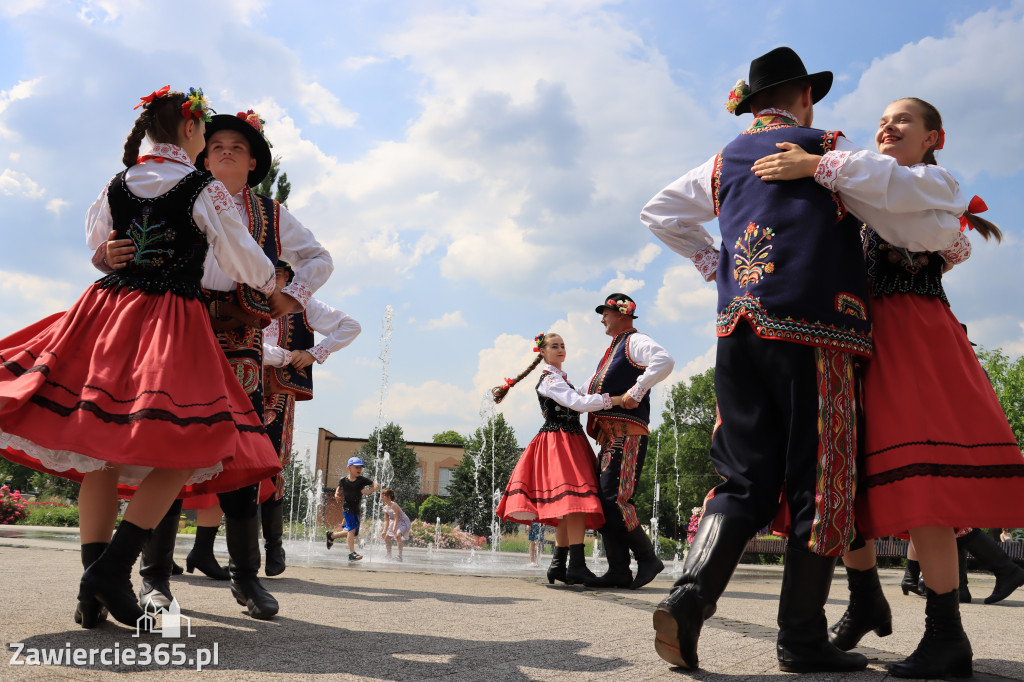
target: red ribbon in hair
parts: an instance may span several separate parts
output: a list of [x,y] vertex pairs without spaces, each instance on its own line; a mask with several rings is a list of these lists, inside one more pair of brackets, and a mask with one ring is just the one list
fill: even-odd
[[515,380],[510,378],[505,378],[505,383],[504,388],[508,389],[509,388],[513,387],[515,384]]
[[939,150],[943,149],[945,140],[945,133],[944,129],[940,128],[939,130],[938,139],[937,143],[934,149]]
[[[984,212],[988,210],[987,204],[979,196],[974,195],[970,201],[968,206],[967,213],[976,214]],[[974,229],[967,219],[966,214],[959,218],[962,232],[968,229]]]
[[166,85],[158,90],[154,91],[149,95],[140,98],[140,103],[135,106],[133,110],[153,101],[158,98],[165,96],[169,91],[170,85]]

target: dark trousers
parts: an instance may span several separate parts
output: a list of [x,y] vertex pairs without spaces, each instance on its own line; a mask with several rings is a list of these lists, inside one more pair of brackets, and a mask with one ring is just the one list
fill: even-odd
[[604,531],[631,531],[640,525],[633,502],[637,482],[642,472],[647,449],[648,435],[634,435],[618,437],[602,445],[599,455],[599,492],[605,519]]
[[[854,395],[849,355],[788,342],[760,339],[749,325],[741,322],[730,336],[719,338],[715,379],[720,423],[714,433],[710,455],[717,472],[725,479],[709,493],[705,514],[725,514],[744,523],[752,536],[776,517],[783,494],[789,507],[790,548],[837,556],[852,539],[855,440]],[[829,373],[828,357],[849,370]]]

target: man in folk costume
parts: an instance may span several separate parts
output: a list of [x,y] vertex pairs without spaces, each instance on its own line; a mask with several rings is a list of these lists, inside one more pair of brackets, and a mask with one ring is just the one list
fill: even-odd
[[[636,304],[628,295],[613,292],[594,310],[600,315],[607,335],[613,338],[595,373],[585,384],[588,394],[622,394],[622,405],[588,414],[587,433],[599,443],[599,487],[606,523],[601,532],[608,562],[608,572],[599,578],[594,586],[641,588],[665,568],[648,537],[640,525],[633,502],[636,485],[644,467],[649,429],[651,388],[669,375],[674,367],[674,361],[670,354],[650,337],[634,329]],[[637,573],[635,579],[630,570],[630,549],[637,560]]]
[[[255,193],[251,188],[260,183],[269,171],[272,163],[269,141],[263,135],[263,120],[251,110],[233,115],[216,115],[206,129],[206,148],[197,161],[225,185],[230,195],[218,198],[227,205],[234,204],[255,240],[274,263],[282,256],[294,265],[295,280],[264,298],[245,285],[236,283],[220,269],[211,257],[206,259],[202,284],[207,293],[212,326],[223,351],[257,412],[263,415],[262,372],[263,328],[273,319],[303,309],[316,289],[324,284],[333,270],[333,262],[327,250],[279,202]],[[229,562],[230,587],[233,595],[254,619],[270,619],[278,612],[279,604],[257,579],[260,562],[257,504],[258,484],[216,496],[224,513]],[[158,526],[143,552],[140,572],[143,577],[140,601],[160,609],[171,602],[169,579],[173,566],[173,551],[181,505],[178,500]],[[108,242],[108,248],[123,246],[117,242]],[[212,555],[212,535],[208,547]]]
[[[286,466],[291,458],[295,402],[313,399],[312,363],[323,364],[331,354],[349,345],[362,332],[359,323],[347,314],[311,297],[303,311],[288,314],[273,320],[264,331],[263,357],[264,369],[264,426],[281,459],[282,466]],[[285,482],[283,472],[260,484],[260,510],[266,553],[265,573],[269,576],[280,575],[285,569],[285,553],[283,547],[283,498]],[[277,264],[278,286],[285,287],[295,275],[288,262],[279,260]],[[314,332],[326,337],[315,344]]]
[[[813,107],[831,88],[832,72],[808,73],[795,51],[782,46],[752,61],[749,84],[737,82],[726,105],[733,114],[754,113],[753,124],[711,159],[662,190],[644,207],[640,218],[669,248],[692,260],[706,281],[718,282],[718,345],[715,379],[718,415],[710,456],[723,482],[708,493],[700,526],[673,591],[655,610],[656,650],[666,661],[688,668],[698,667],[697,644],[703,621],[712,615],[749,539],[786,505],[791,524],[779,608],[777,653],[780,669],[791,672],[844,671],[866,668],[866,657],[840,651],[828,642],[824,610],[836,560],[854,537],[853,501],[856,476],[856,439],[854,358],[871,354],[867,277],[860,237],[861,221],[848,214],[840,197],[808,178],[790,182],[766,182],[750,171],[755,161],[778,151],[777,145],[788,141],[816,154],[851,148],[839,132],[812,129]],[[893,214],[865,205],[861,211],[879,235],[892,244],[928,251],[948,248],[950,231],[935,211]],[[722,236],[722,255],[703,225],[717,217]]]

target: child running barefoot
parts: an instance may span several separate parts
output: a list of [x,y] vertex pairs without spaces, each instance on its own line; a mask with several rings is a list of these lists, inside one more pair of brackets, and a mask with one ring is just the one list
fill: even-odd
[[[184,94],[165,87],[141,99],[141,112],[124,147],[124,170],[112,179],[86,216],[88,232],[132,240],[136,253],[128,264],[89,287],[68,312],[53,316],[0,340],[0,447],[2,456],[41,471],[80,481],[81,557],[85,568],[79,587],[75,621],[90,629],[108,613],[120,622],[134,627],[144,615],[132,589],[129,575],[144,543],[181,491],[217,492],[251,484],[281,470],[276,455],[263,433],[260,415],[254,412],[211,332],[200,285],[206,251],[211,247],[220,265],[237,279],[267,294],[274,289],[274,268],[243,227],[222,184],[193,166],[203,148],[208,108],[201,89]],[[133,496],[112,539],[119,490]],[[155,144],[150,154],[138,158],[139,144],[146,135]]]
[[360,505],[363,495],[369,495],[380,489],[380,484],[360,475],[364,467],[362,460],[358,457],[351,457],[347,462],[348,475],[339,480],[339,484],[335,492],[335,499],[343,502],[344,523],[326,532],[326,539],[327,549],[331,549],[338,534],[346,538],[349,550],[348,561],[358,561],[364,557],[355,551],[355,542],[360,530]]
[[515,379],[506,379],[505,385],[491,389],[496,403],[500,403],[510,388],[527,376],[539,364],[544,363],[536,389],[544,422],[540,430],[522,454],[496,511],[499,518],[524,524],[541,523],[556,527],[556,537],[551,566],[546,573],[549,583],[559,580],[567,584],[591,585],[598,579],[587,567],[584,556],[584,541],[586,528],[599,529],[605,524],[597,487],[597,462],[580,422],[579,413],[608,409],[621,403],[621,396],[611,397],[607,394],[584,394],[570,384],[561,369],[566,353],[564,341],[557,333],[539,334],[534,340],[538,356],[530,366]]
[[382,502],[386,518],[385,527],[381,536],[386,545],[388,559],[392,559],[392,540],[397,544],[397,561],[403,561],[403,544],[409,533],[411,526],[411,521],[408,516],[395,500],[395,492],[389,488],[384,488],[381,492]]

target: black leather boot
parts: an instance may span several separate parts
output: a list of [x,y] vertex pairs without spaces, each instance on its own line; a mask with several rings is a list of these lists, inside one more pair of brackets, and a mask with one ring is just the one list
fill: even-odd
[[97,560],[86,569],[81,579],[78,598],[84,613],[94,599],[108,608],[110,615],[123,624],[134,627],[145,614],[139,606],[131,582],[131,574],[135,563],[152,531],[122,520],[109,544]]
[[555,546],[553,550],[551,563],[547,571],[547,577],[549,584],[553,584],[557,580],[566,582],[566,576],[567,568],[566,564],[569,547],[563,547]]
[[[81,624],[83,628],[90,629],[94,627],[99,623],[107,619],[108,609],[93,598],[84,602],[78,600],[74,616],[76,624]],[[108,544],[103,542],[82,544],[80,549],[83,568],[87,569],[101,556]]]
[[927,592],[925,633],[916,650],[903,661],[887,666],[888,671],[895,677],[908,678],[941,679],[972,677],[972,651],[970,643],[962,627],[959,609],[959,598],[956,590],[937,596],[930,588]]
[[605,574],[598,576],[592,586],[597,587],[629,588],[633,581],[633,575],[630,569],[630,561],[629,548],[626,543],[624,531],[618,530],[602,531],[602,541],[608,563],[608,568]]
[[637,574],[630,585],[630,589],[639,589],[653,580],[655,576],[664,570],[664,564],[658,557],[649,537],[644,532],[639,526],[626,534],[626,540],[628,547],[633,553],[637,562]]
[[586,563],[585,556],[585,545],[583,543],[568,546],[569,553],[568,564],[565,574],[565,581],[566,585],[581,584],[590,588],[598,579],[596,575],[591,572]]
[[266,557],[265,572],[266,576],[277,576],[284,572],[286,567],[285,560],[285,551],[283,547],[283,499],[272,502],[263,503],[260,508],[261,513],[262,531],[265,542]]
[[173,569],[173,555],[182,505],[181,500],[176,500],[154,530],[142,550],[140,567],[141,585],[139,596],[140,605],[145,609],[157,610],[169,608],[173,599],[169,582]]
[[779,669],[785,672],[799,673],[856,671],[867,667],[867,658],[860,654],[843,652],[829,642],[824,605],[827,600],[837,557],[827,557],[786,548],[784,571],[779,604],[777,654]]
[[920,566],[918,560],[907,559],[904,576],[901,582],[901,588],[904,595],[912,592],[920,596],[924,596],[924,588],[920,586],[921,577]]
[[255,515],[247,519],[237,519],[225,518],[226,541],[228,546],[230,585],[231,591],[237,602],[245,607],[250,616],[257,619],[266,620],[276,615],[279,609],[278,602],[261,584],[257,576],[261,561],[258,530],[259,521]]
[[186,569],[188,573],[192,574],[196,568],[209,577],[216,580],[229,580],[229,572],[219,565],[213,553],[213,545],[219,526],[198,526],[193,547],[186,559]]
[[890,607],[883,594],[876,567],[862,571],[846,567],[850,595],[848,608],[841,618],[829,631],[829,640],[837,648],[843,651],[853,649],[864,635],[873,630],[880,638],[892,634],[892,621]]
[[752,532],[745,524],[721,514],[711,514],[703,517],[684,564],[683,573],[676,582],[669,597],[658,604],[653,617],[653,625],[656,632],[655,650],[668,663],[690,669],[698,668],[697,645],[703,622],[715,613],[717,604],[743,554]]
[[958,575],[959,579],[958,588],[958,597],[960,603],[972,603],[972,596],[968,588],[968,580],[966,568],[967,554],[966,548],[959,542],[957,542],[958,568]]
[[958,539],[958,545],[962,544],[985,568],[995,574],[996,582],[992,593],[983,600],[985,604],[996,603],[1004,599],[1024,584],[1024,569],[1017,565],[987,533],[979,529],[975,530]]

